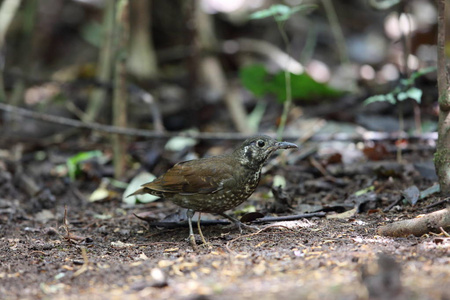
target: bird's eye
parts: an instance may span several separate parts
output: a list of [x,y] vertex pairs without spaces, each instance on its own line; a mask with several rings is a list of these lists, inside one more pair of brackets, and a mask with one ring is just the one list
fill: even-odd
[[257,146],[261,148],[265,146],[265,142],[262,140],[258,140],[257,142]]

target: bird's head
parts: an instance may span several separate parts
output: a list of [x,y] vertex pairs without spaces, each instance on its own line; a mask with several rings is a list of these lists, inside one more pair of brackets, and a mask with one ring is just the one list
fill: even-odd
[[283,149],[298,148],[296,144],[285,142],[280,142],[268,136],[264,135],[259,135],[250,138],[246,140],[235,150],[233,154],[237,157],[241,164],[252,169],[260,169],[270,156],[273,152],[279,149]]

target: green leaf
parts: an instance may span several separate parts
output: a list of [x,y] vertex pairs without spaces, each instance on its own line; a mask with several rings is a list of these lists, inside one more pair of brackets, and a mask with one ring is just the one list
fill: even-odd
[[289,17],[298,12],[305,11],[310,9],[314,9],[318,6],[310,4],[299,5],[291,8],[285,5],[277,4],[278,5],[273,5],[269,8],[255,12],[250,15],[250,19],[261,19],[269,17],[274,17],[276,21],[286,21]]
[[102,26],[99,22],[93,21],[92,21],[81,27],[81,35],[84,40],[89,43],[95,47],[100,48],[101,44],[101,42],[103,39],[103,30]]
[[429,67],[420,69],[412,73],[409,77],[410,78],[402,79],[400,80],[400,84],[406,87],[414,85],[415,80],[420,77],[426,74],[436,71],[436,67],[432,66],[434,67]]
[[293,98],[308,99],[318,98],[325,97],[335,97],[339,96],[343,94],[343,92],[330,87],[328,84],[318,82],[311,77],[308,73],[303,73],[301,74],[291,74],[292,94]]
[[397,100],[400,101],[404,101],[404,100],[408,99],[408,96],[406,92],[402,92],[397,95]]
[[253,93],[255,96],[260,97],[267,93],[269,90],[265,82],[266,78],[268,74],[264,66],[259,64],[255,64],[241,68],[239,74],[243,86]]
[[414,80],[413,81],[419,77],[420,77],[426,74],[436,71],[438,69],[434,66],[431,67],[423,68],[416,71],[411,74],[410,79]]
[[416,101],[416,102],[420,104],[421,103],[421,99],[423,92],[422,90],[415,87],[411,87],[410,89],[406,91],[407,96],[412,99]]
[[[277,96],[278,101],[283,103],[286,99],[286,80],[285,72],[282,71],[274,75],[269,75],[263,65],[253,65],[240,69],[240,75],[241,81],[244,87],[251,91],[255,96],[260,97],[267,94],[273,94]],[[323,97],[336,97],[343,94],[343,92],[332,88],[324,83],[319,83],[306,73],[298,74],[291,73],[291,89],[293,98],[308,100]]]
[[274,16],[276,15],[280,15],[280,16],[289,14],[291,12],[291,8],[285,5],[281,4],[276,4],[274,5],[273,5],[269,8],[272,12]]
[[97,150],[93,151],[81,152],[67,159],[66,164],[67,164],[69,176],[71,180],[75,180],[76,176],[80,173],[80,163],[87,160],[97,157],[102,157],[103,155],[101,151]]
[[303,12],[307,10],[312,10],[316,8],[317,8],[317,6],[313,4],[305,4],[303,5],[299,5],[292,8],[287,12],[285,13],[280,13],[280,14],[275,16],[275,19],[277,22],[284,21],[288,20],[292,15],[298,12]]
[[273,12],[269,9],[264,9],[266,10],[260,10],[249,15],[250,19],[261,19],[273,16]]
[[419,89],[414,87],[411,87],[411,88],[404,92],[402,92],[398,93],[397,98],[398,101],[403,101],[408,99],[412,99],[419,103],[421,102],[422,92],[423,91]]
[[[299,74],[295,74],[291,73],[291,91],[293,99],[297,99],[310,100],[323,97],[336,97],[342,95],[342,91],[339,91],[330,87],[324,83],[320,83],[314,80],[311,76],[304,72],[305,73]],[[272,81],[269,86],[270,90],[276,95],[279,102],[283,103],[286,99],[286,77],[284,72],[279,72],[274,76]]]
[[395,100],[394,94],[390,93],[386,94],[386,101],[394,105],[395,104],[397,103],[396,98]]
[[368,98],[363,102],[363,105],[367,105],[376,102],[388,102],[392,104],[395,104],[397,101],[394,96],[393,93],[389,93],[387,94],[375,95]]
[[262,10],[255,12],[250,15],[250,19],[260,19],[268,17],[272,17],[289,14],[290,10],[289,6],[279,4],[277,5],[272,5],[270,8]]
[[276,21],[283,21],[288,20],[291,14],[291,8],[285,5],[284,5],[278,4],[280,5],[272,5],[271,8],[274,14],[273,15]]
[[357,197],[358,197],[362,195],[375,190],[375,187],[372,185],[368,187],[357,191],[353,194]]
[[363,105],[368,105],[375,102],[386,102],[387,100],[386,95],[375,95],[366,99],[363,103]]

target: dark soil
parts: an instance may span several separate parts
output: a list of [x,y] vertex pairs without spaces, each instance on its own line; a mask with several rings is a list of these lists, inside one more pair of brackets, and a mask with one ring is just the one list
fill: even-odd
[[[434,5],[448,1],[317,1],[317,10],[298,1],[227,1],[240,10],[214,13],[218,1],[113,1],[59,1],[27,1],[20,1],[17,12],[12,8],[15,1],[1,1],[0,83],[0,300],[7,299],[358,299],[450,299],[450,228],[424,235],[396,238],[377,235],[379,227],[403,219],[412,219],[445,208],[450,200],[435,193],[417,200],[418,193],[437,183],[433,162],[439,118],[449,108],[442,104],[439,114],[437,74],[426,67],[437,66],[440,75],[446,68],[435,56],[437,30],[445,20]],[[237,145],[235,132],[275,133],[286,116],[285,138],[298,139],[299,151],[287,150],[267,163],[258,190],[234,212],[236,217],[255,211],[269,218],[321,212],[321,217],[257,224],[261,230],[240,232],[225,225],[201,225],[208,244],[204,246],[197,234],[198,250],[189,245],[187,226],[153,227],[144,220],[161,221],[179,210],[173,203],[162,201],[133,205],[123,203],[124,185],[110,179],[116,175],[127,184],[142,170],[159,176],[175,163],[197,157],[221,154]],[[128,148],[118,156],[111,142],[112,131],[106,132],[104,124],[126,125],[125,137],[120,144]],[[274,4],[296,5],[292,10],[278,6],[275,18],[254,19],[250,14]],[[125,176],[113,169],[113,152],[117,163],[123,159]],[[305,73],[286,76],[297,61]],[[89,156],[68,167],[70,159],[90,152]],[[192,133],[195,139],[177,139],[167,148],[170,136],[186,137]],[[94,191],[100,189],[101,201],[89,200]],[[217,216],[202,214],[202,221],[217,221]],[[397,146],[403,150],[403,161],[396,159]],[[269,191],[280,182],[284,184],[282,190]],[[91,105],[98,106],[99,113],[91,115]],[[142,62],[141,68],[132,67],[135,60]],[[184,217],[171,219],[179,226]],[[137,137],[135,129],[147,130]],[[445,50],[449,59],[448,34]],[[142,70],[151,71],[148,78]]]
[[[177,210],[171,203],[155,202],[140,206],[126,207],[118,199],[102,202],[76,204],[75,197],[68,192],[63,198],[55,200],[55,204],[46,208],[30,208],[30,201],[38,200],[24,197],[13,200],[2,200],[0,219],[0,293],[2,299],[234,299],[376,299],[449,299],[450,265],[450,241],[448,237],[432,234],[420,237],[390,238],[377,235],[377,228],[384,224],[440,209],[443,205],[426,208],[441,199],[432,197],[418,202],[416,207],[400,203],[387,212],[382,212],[393,200],[386,196],[381,197],[382,203],[358,214],[333,218],[316,218],[259,225],[262,230],[240,234],[236,229],[221,225],[203,226],[203,231],[209,245],[199,245],[196,251],[187,242],[188,231],[186,227],[160,229],[152,227],[133,215],[149,211],[155,216],[161,217]],[[391,179],[380,180],[380,184],[390,183],[389,193],[396,195],[404,188],[405,179]],[[344,193],[342,189],[355,188],[351,183],[344,188],[323,193],[323,199],[329,199],[331,195]],[[258,198],[265,184],[250,198],[249,203],[261,203]],[[312,192],[302,196],[295,195],[298,201],[293,207],[312,197]],[[8,194],[1,195],[6,199],[12,199],[14,190],[12,186]],[[361,180],[349,177],[350,182]],[[355,191],[346,190],[347,196]],[[9,183],[6,177],[3,188]],[[332,212],[327,215],[341,216]]]

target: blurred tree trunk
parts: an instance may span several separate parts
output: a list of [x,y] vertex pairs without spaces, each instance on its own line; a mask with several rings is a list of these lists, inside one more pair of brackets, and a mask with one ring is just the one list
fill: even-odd
[[[3,56],[4,54],[2,50],[4,45],[6,34],[8,30],[9,26],[19,7],[21,2],[20,0],[4,0],[0,7],[0,55]],[[4,68],[2,60],[5,58],[0,57],[0,101],[5,101],[5,93],[3,83],[4,85],[3,78],[3,68]]]
[[[35,53],[33,45],[34,35],[34,30],[36,21],[36,17],[39,3],[36,1],[26,1],[23,6],[20,39],[19,47],[15,50],[19,53],[19,59],[18,66],[22,74],[29,74],[31,70],[31,66]],[[12,91],[9,95],[9,102],[11,105],[18,106],[24,101],[24,94],[26,87],[25,79],[20,75],[15,82]],[[7,121],[10,128],[15,130],[19,129],[22,125],[18,118],[14,113],[11,118]],[[5,97],[3,86],[1,88],[2,94],[0,98]],[[13,4],[18,6],[15,7],[16,11],[21,1],[18,1]],[[4,17],[0,15],[0,17],[4,22]],[[10,16],[12,21],[13,15]],[[6,1],[2,3],[6,5]],[[12,11],[9,13],[17,13]],[[3,4],[2,6],[2,12],[3,10]]]
[[197,36],[196,42],[198,47],[204,55],[202,55],[199,61],[200,79],[204,89],[203,93],[209,94],[210,98],[224,99],[226,105],[231,118],[236,129],[242,133],[251,133],[251,129],[248,124],[248,119],[239,86],[235,83],[228,82],[227,78],[219,59],[216,55],[206,53],[218,53],[219,43],[215,35],[213,20],[211,16],[203,11],[201,5],[200,0],[194,0],[196,30]]
[[152,34],[150,29],[151,23],[151,9],[152,0],[134,0],[130,2],[132,19],[130,21],[131,28],[130,45],[130,49],[128,59],[128,70],[130,74],[135,76],[139,79],[147,79],[156,76],[157,72],[158,72],[155,52],[152,39]]
[[[36,25],[36,17],[38,9],[38,1],[25,1],[23,8],[23,19],[21,33],[20,44],[18,49],[20,57],[20,69],[23,74],[28,74],[31,70],[31,64],[35,58],[33,48],[33,41],[35,32],[34,29]],[[25,87],[25,82],[24,78],[19,78],[15,84],[10,103],[13,105],[19,105],[23,100],[24,93]]]
[[438,40],[437,44],[438,58],[438,70],[439,110],[438,139],[434,161],[441,189],[441,194],[445,197],[450,195],[450,96],[449,73],[447,67],[447,62],[445,52],[445,47],[446,37],[445,33],[446,19],[446,0],[438,0]]
[[[111,80],[112,70],[112,48],[114,32],[115,7],[116,5],[115,1],[106,1],[103,14],[103,39],[98,59],[98,64],[96,74],[96,79],[101,83],[105,84]],[[88,122],[94,121],[104,106],[105,99],[108,91],[103,87],[98,87],[92,91],[89,101],[87,110],[85,115],[83,121]]]
[[[128,0],[119,0],[117,3],[115,23],[116,21],[114,47],[115,61],[114,87],[113,104],[113,125],[120,127],[127,127],[127,101],[128,99],[126,65],[128,40],[129,38],[129,4]],[[121,178],[124,174],[126,162],[126,147],[127,149],[126,137],[122,135],[113,135],[113,152],[114,170],[115,178]]]

